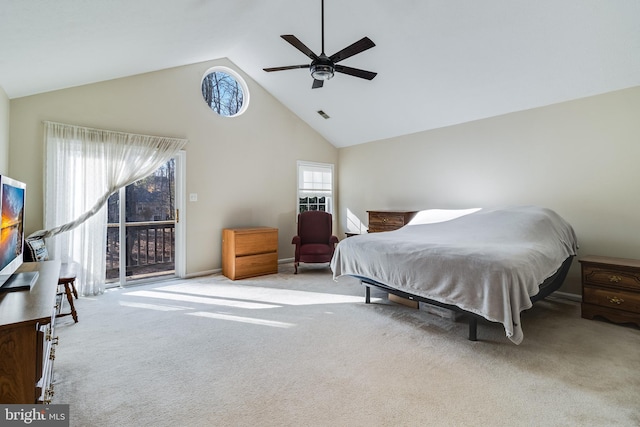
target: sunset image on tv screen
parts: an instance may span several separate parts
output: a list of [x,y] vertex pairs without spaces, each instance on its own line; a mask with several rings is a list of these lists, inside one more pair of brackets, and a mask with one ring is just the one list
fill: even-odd
[[3,183],[2,188],[0,235],[0,270],[10,263],[14,259],[21,254],[22,250],[24,202],[24,189],[11,186]]

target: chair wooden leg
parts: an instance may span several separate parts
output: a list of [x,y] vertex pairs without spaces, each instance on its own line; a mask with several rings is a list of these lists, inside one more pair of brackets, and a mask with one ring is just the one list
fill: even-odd
[[71,288],[72,284],[68,283],[64,283],[65,293],[70,306],[71,312],[71,314],[76,324],[78,321],[77,313],[75,309]]

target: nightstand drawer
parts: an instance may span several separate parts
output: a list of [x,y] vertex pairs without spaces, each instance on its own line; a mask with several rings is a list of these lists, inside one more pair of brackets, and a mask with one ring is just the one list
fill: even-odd
[[634,290],[640,290],[640,272],[627,271],[610,267],[603,268],[591,265],[586,265],[583,270],[583,279],[584,283],[594,284]]
[[595,288],[585,286],[583,289],[583,302],[590,304],[622,310],[635,313],[640,313],[640,294],[636,294],[623,291]]

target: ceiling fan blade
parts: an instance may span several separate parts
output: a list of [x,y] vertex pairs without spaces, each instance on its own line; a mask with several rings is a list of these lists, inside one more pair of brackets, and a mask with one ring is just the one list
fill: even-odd
[[314,79],[312,87],[312,89],[320,88],[323,87],[324,80],[322,80]]
[[295,69],[305,68],[309,68],[309,64],[306,64],[302,65],[296,65],[279,67],[265,68],[263,68],[264,71],[269,72],[286,70]]
[[335,71],[364,79],[371,80],[377,75],[377,73],[368,71],[340,65],[335,65]]
[[359,53],[371,48],[376,44],[367,37],[365,37],[360,40],[354,43],[338,52],[334,54],[329,58],[332,62],[336,63]]
[[312,51],[303,43],[293,35],[281,35],[281,39],[282,38],[307,56],[313,60],[318,59],[318,56]]

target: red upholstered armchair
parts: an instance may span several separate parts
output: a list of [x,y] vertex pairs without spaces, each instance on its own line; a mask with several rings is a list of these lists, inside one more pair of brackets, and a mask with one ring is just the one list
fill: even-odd
[[338,238],[332,234],[332,214],[322,211],[308,211],[298,214],[298,234],[294,236],[292,242],[295,246],[295,275],[297,272],[299,263],[326,263],[331,261]]

